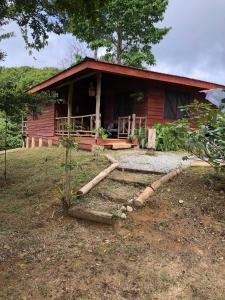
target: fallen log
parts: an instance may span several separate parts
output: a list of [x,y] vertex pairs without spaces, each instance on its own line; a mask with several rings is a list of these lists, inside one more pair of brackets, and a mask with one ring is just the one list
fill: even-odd
[[134,204],[139,207],[144,205],[145,201],[151,196],[152,196],[157,189],[163,184],[167,182],[173,178],[174,177],[178,175],[178,171],[179,173],[183,170],[180,168],[178,168],[174,170],[163,176],[159,179],[154,182],[148,187],[139,195],[137,199],[134,200]]
[[191,167],[211,167],[211,166],[208,162],[200,161],[194,161],[191,163]]
[[73,206],[69,208],[68,213],[69,216],[77,218],[91,221],[110,225],[114,224],[115,220],[115,219],[112,214],[107,213],[103,212],[97,211],[90,209],[83,208],[79,206]]
[[154,194],[155,191],[150,187],[147,187],[138,197],[138,198],[134,200],[134,205],[138,207],[143,206],[145,201],[153,194]]
[[119,166],[119,163],[117,162],[111,165],[106,169],[100,172],[97,176],[84,186],[77,192],[78,195],[82,195],[86,194],[95,186],[101,181],[111,172]]

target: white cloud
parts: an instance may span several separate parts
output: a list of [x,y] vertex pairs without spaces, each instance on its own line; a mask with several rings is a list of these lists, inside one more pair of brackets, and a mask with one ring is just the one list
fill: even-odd
[[[154,47],[153,50],[157,60],[157,64],[153,69],[162,72],[175,74],[225,84],[225,41],[224,36],[225,20],[224,16],[225,6],[225,0],[170,0],[163,24],[167,26],[172,26],[172,29],[160,44]],[[74,39],[71,35],[66,35],[58,36],[54,34],[50,34],[49,44],[44,49],[34,53],[35,59],[29,55],[27,51],[19,29],[15,23],[11,23],[7,29],[16,31],[16,37],[1,42],[1,46],[8,54],[7,58],[2,64],[6,66],[14,66],[29,65],[38,67],[51,66],[62,67],[62,61],[70,55],[70,49]]]

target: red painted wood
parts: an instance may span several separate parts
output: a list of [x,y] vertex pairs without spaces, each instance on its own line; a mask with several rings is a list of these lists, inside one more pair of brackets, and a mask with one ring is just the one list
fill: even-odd
[[39,84],[34,86],[27,91],[30,93],[34,93],[41,90],[51,87],[55,84],[63,81],[74,75],[78,74],[82,71],[88,71],[89,69],[97,71],[115,74],[120,75],[152,80],[167,83],[172,83],[192,87],[196,87],[202,89],[211,89],[220,87],[224,88],[224,86],[213,83],[203,81],[175,75],[165,74],[157,72],[150,71],[138,69],[131,67],[124,66],[101,61],[94,60],[94,59],[87,58],[79,64],[69,68],[61,72],[47,80]]
[[37,120],[33,120],[32,116],[28,116],[28,133],[29,137],[33,137],[38,138],[40,137],[45,138],[50,138],[54,137],[54,123],[55,113],[54,104],[50,105],[52,106],[42,107],[42,114],[38,115],[38,119]]

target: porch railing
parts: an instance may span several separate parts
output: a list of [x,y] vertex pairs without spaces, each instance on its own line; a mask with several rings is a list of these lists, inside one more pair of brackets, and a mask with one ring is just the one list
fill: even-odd
[[139,128],[143,128],[143,134],[144,136],[147,132],[147,117],[145,116],[140,117],[135,114],[132,114],[132,116],[119,117],[118,120],[118,138],[128,138],[131,133],[135,132],[135,130]]
[[[70,135],[73,136],[79,136],[83,135],[88,136],[95,136],[96,122],[96,117],[95,113],[90,115],[76,116],[72,116],[70,119]],[[68,130],[68,117],[59,117],[55,118],[55,131],[56,135],[61,136],[63,136],[68,135],[69,131]]]
[[121,138],[126,138],[130,135],[131,131],[131,116],[126,116],[124,117],[119,117],[118,120],[118,139]]

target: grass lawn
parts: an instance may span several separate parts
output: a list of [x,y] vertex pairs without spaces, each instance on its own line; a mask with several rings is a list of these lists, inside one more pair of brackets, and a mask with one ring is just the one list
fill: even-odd
[[[0,186],[0,299],[127,299],[210,299],[221,300],[225,299],[225,195],[221,181],[219,187],[211,177],[212,169],[190,169],[174,180],[161,188],[151,199],[145,208],[136,211],[126,220],[112,227],[80,221],[65,216],[59,203],[57,187],[62,184],[64,151],[60,148],[41,148],[8,153],[8,172],[9,180],[6,186],[1,178]],[[80,164],[73,172],[73,185],[76,190],[96,175],[110,163],[104,158],[83,152],[73,153],[73,159]],[[113,193],[114,188],[119,189],[116,183],[105,191]],[[3,155],[0,155],[0,173],[3,169]],[[101,195],[98,189],[92,196]],[[118,198],[119,193],[117,189],[114,196]]]

